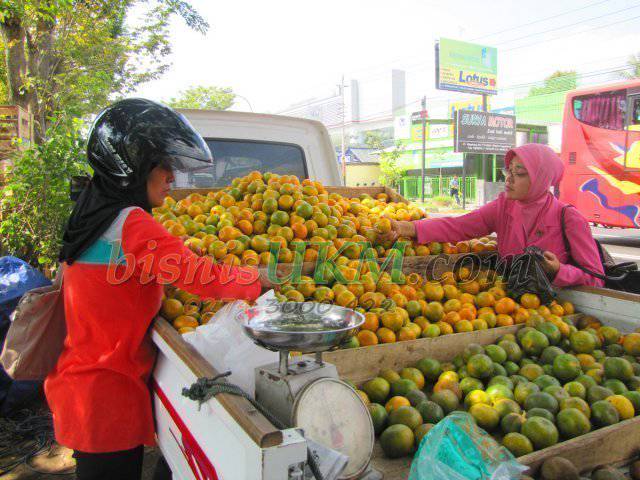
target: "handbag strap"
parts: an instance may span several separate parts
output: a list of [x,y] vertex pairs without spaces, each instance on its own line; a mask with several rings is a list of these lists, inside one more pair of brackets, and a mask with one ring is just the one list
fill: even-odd
[[[573,205],[567,204],[562,207],[561,214],[561,228],[565,250],[567,251],[571,264],[582,271],[596,278],[606,281],[614,282],[623,280],[627,276],[627,272],[626,272],[619,276],[614,277],[600,274],[585,267],[576,262],[571,253],[571,246],[566,232],[565,219],[565,213],[568,208],[573,207]],[[603,259],[604,257],[602,244],[594,239],[597,247],[601,263],[604,270],[604,263]]]

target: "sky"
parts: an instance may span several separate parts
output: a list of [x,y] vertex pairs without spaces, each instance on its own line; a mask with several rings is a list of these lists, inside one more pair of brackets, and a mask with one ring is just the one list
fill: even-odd
[[368,111],[375,112],[388,108],[386,80],[392,68],[405,69],[407,85],[406,102],[416,106],[422,94],[430,98],[455,97],[452,93],[434,91],[434,41],[446,37],[498,47],[498,81],[507,94],[519,95],[535,82],[559,69],[577,69],[586,83],[611,81],[615,75],[601,72],[623,68],[630,54],[640,52],[640,0],[581,0],[493,1],[371,0],[326,0],[322,2],[279,0],[191,0],[192,4],[212,26],[206,36],[193,32],[178,18],[172,24],[172,66],[163,77],[140,87],[137,94],[161,101],[176,96],[179,91],[193,85],[212,85],[231,88],[250,102],[239,98],[233,110],[277,113],[292,104],[335,94],[342,77],[359,79],[362,90],[367,92]]

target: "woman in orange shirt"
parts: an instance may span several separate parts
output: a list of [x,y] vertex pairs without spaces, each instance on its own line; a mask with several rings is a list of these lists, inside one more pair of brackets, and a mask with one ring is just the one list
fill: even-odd
[[92,179],[79,198],[66,228],[60,260],[66,263],[63,285],[67,331],[64,347],[56,368],[46,379],[45,391],[53,416],[56,439],[61,444],[75,450],[78,480],[119,479],[140,479],[144,446],[155,444],[152,400],[147,384],[156,355],[148,332],[161,304],[164,285],[169,283],[206,298],[255,300],[261,289],[256,269],[221,267],[192,253],[181,240],[169,234],[149,213],[152,207],[160,206],[169,191],[175,169],[190,170],[212,164],[211,154],[203,140],[183,117],[168,107],[143,99],[128,99],[116,103],[103,111],[93,124],[88,140],[88,160],[94,171]]

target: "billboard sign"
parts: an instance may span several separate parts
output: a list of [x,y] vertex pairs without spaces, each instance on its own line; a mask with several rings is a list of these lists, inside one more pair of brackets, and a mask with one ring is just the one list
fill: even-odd
[[442,37],[436,45],[436,88],[440,89],[477,94],[487,94],[492,95],[497,94],[497,48],[443,38]]
[[456,116],[454,138],[454,150],[458,152],[484,154],[504,154],[516,145],[516,116],[468,110],[459,110]]

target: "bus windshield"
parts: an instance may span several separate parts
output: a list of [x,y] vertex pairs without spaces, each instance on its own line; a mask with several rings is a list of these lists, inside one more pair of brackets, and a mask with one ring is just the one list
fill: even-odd
[[229,185],[234,178],[245,176],[252,171],[269,172],[285,175],[294,175],[301,179],[308,177],[304,152],[300,146],[291,144],[243,140],[221,139],[205,139],[214,157],[214,164],[210,168],[187,174],[176,173],[175,188],[196,188],[223,187]]

